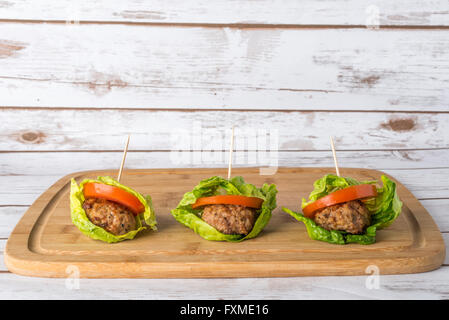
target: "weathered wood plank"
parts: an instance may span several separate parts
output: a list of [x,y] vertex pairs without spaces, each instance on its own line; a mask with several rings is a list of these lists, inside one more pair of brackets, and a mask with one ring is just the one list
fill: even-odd
[[4,248],[5,250],[7,240],[5,239],[0,239],[0,272],[3,272],[8,271],[8,270],[5,265],[4,260]]
[[[4,239],[8,238],[13,229],[19,220],[29,207],[22,207],[8,206],[6,207],[0,207],[0,239]],[[1,245],[0,250],[2,250]]]
[[2,176],[0,179],[0,205],[14,206],[17,205],[31,205],[34,200],[49,187],[58,180],[58,176],[43,176],[39,177],[35,176]]
[[[75,162],[75,157],[66,157],[67,165],[65,174],[61,175],[50,174],[46,175],[38,175],[47,164],[44,158],[37,162],[36,175],[8,175],[0,177],[0,205],[29,205],[44,191],[64,175],[72,172],[70,163]],[[384,169],[377,167],[376,169],[382,170],[391,175],[400,181],[419,199],[428,199],[449,198],[449,187],[447,183],[449,175],[449,168],[421,169]],[[201,167],[217,167],[216,165],[202,164]],[[58,152],[51,155],[51,157],[58,157]],[[90,170],[95,168],[86,166],[85,170]],[[170,167],[169,162],[161,167]],[[186,167],[186,165],[179,165],[174,167]],[[154,168],[157,166],[150,166]]]
[[[0,274],[0,299],[33,299],[37,297],[44,299],[138,299],[144,297],[148,299],[287,299],[417,299],[449,299],[447,284],[449,280],[448,267],[442,267],[436,271],[417,274],[379,276],[379,289],[367,289],[368,276],[346,277],[311,277],[216,279],[79,279],[79,289],[73,289],[73,279],[69,279],[67,287],[65,279],[33,278],[20,276],[10,273]],[[251,290],[239,290],[235,288],[251,288]]]
[[417,198],[422,199],[449,198],[449,187],[447,183],[449,176],[449,168],[442,169],[423,169],[419,170],[411,169],[400,170],[402,169],[385,170],[385,172],[396,178],[410,190]]
[[[246,146],[251,137],[260,130],[265,130],[278,139],[274,146],[276,150],[284,151],[313,150],[329,150],[329,135],[334,135],[337,150],[384,150],[449,148],[449,136],[446,131],[449,126],[449,113],[415,113],[367,112],[307,112],[291,111],[287,112],[265,111],[244,112],[240,111],[179,111],[171,110],[159,111],[151,110],[17,109],[0,109],[0,119],[6,119],[0,127],[0,151],[122,150],[127,133],[132,133],[130,150],[201,150],[201,148],[228,149],[229,128],[236,124],[236,139],[246,138]],[[432,157],[425,158],[433,164]],[[262,132],[257,135],[264,137]]]
[[443,264],[446,266],[449,266],[449,233],[442,233],[443,238],[445,243],[446,249],[446,253],[445,260]]
[[[8,271],[4,263],[3,254],[6,244],[7,240],[2,238],[0,240],[0,272],[4,271]],[[22,215],[24,213],[20,214],[16,213],[16,217],[13,218],[15,219],[11,219],[11,215],[8,215],[4,216],[3,214],[5,210],[3,210],[3,211],[0,215],[0,217],[5,218],[10,223],[15,221],[15,223],[12,228],[8,229],[7,233],[9,234]],[[449,265],[449,233],[444,233],[442,234],[446,245],[446,257],[444,263],[444,265]],[[11,210],[11,207],[8,207],[8,210]],[[2,230],[2,232],[4,231],[6,230]]]
[[[0,153],[0,177],[5,176],[63,176],[70,173],[79,171],[109,169],[118,168],[120,164],[122,153],[118,152],[22,152]],[[339,167],[363,168],[387,170],[395,170],[408,169],[412,170],[446,168],[449,155],[449,148],[440,150],[382,151],[338,151]],[[184,152],[182,158],[178,157],[179,153],[161,152],[142,152],[128,151],[125,169],[153,168],[218,167],[226,167],[228,163],[228,152],[217,152],[218,156],[212,162],[206,153],[196,152]],[[328,151],[270,152],[266,154],[258,150],[253,162],[247,151],[235,151],[233,162],[234,167],[262,166],[275,165],[286,167],[333,167],[332,153]]]
[[[437,224],[441,232],[449,232],[449,199],[433,199],[429,200],[420,200],[421,203],[431,215]],[[448,241],[446,244],[449,249],[449,234],[445,237]],[[449,251],[445,258],[449,260]]]
[[449,18],[447,10],[447,2],[442,0],[426,1],[425,8],[419,0],[402,0],[393,2],[382,0],[370,1],[369,3],[352,0],[340,1],[318,1],[307,0],[300,3],[293,1],[265,0],[255,2],[247,0],[231,1],[220,0],[208,1],[203,0],[187,1],[177,0],[168,2],[161,0],[148,2],[142,1],[117,1],[103,0],[94,2],[88,1],[26,1],[10,0],[0,3],[0,19],[18,19],[60,21],[68,20],[89,21],[137,22],[164,23],[233,24],[315,25],[361,25],[370,24],[378,11],[380,25],[412,25],[423,26],[448,25]]
[[240,29],[221,27],[177,27],[95,24],[68,26],[64,24],[38,24],[2,23],[0,27],[0,93],[2,106],[157,108],[238,109],[338,110],[388,110],[447,111],[448,94],[446,89],[449,81],[449,30],[386,30],[346,29],[302,29],[258,28]]

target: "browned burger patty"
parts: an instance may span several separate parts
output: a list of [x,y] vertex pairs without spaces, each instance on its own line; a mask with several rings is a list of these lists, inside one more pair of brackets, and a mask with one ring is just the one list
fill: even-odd
[[345,231],[352,234],[358,234],[363,233],[364,229],[370,224],[370,215],[364,204],[360,200],[355,200],[340,204],[339,204],[321,209],[316,213],[314,219],[317,224],[327,230],[336,230]]
[[256,220],[256,216],[257,214],[255,209],[250,208],[238,205],[229,205],[219,204],[217,205],[209,205],[204,207],[202,215],[202,219],[219,231],[224,234],[239,234],[246,235],[251,231]]
[[108,200],[96,198],[85,199],[83,204],[83,208],[86,212],[87,216],[92,223],[115,235],[122,235],[136,229],[136,221],[132,212],[122,205]]

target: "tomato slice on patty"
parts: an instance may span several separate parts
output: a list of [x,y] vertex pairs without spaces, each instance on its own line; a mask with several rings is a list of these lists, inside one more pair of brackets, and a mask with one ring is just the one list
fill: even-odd
[[84,185],[83,192],[85,198],[101,198],[112,201],[116,202],[125,206],[135,215],[137,215],[145,211],[145,207],[136,196],[118,187],[100,183],[95,183],[91,182]]
[[327,207],[346,202],[365,198],[377,196],[377,190],[375,186],[370,184],[362,184],[348,187],[334,192],[315,201],[303,208],[303,212],[305,217],[309,218],[313,218],[317,210]]
[[219,195],[215,196],[198,198],[196,202],[192,206],[194,209],[205,205],[222,204],[226,204],[239,205],[252,208],[256,208],[256,209],[260,208],[264,200],[260,198],[254,197],[250,197],[238,195]]

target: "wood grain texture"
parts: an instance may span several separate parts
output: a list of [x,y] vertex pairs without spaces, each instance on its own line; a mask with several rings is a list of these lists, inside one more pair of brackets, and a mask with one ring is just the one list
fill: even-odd
[[[334,135],[337,151],[348,150],[399,150],[443,148],[449,148],[449,136],[446,131],[449,126],[449,113],[379,112],[324,112],[310,111],[306,112],[294,111],[285,112],[267,111],[220,111],[138,110],[30,109],[16,109],[6,108],[0,110],[0,118],[9,120],[0,125],[0,151],[69,151],[122,150],[127,134],[131,134],[130,150],[224,150],[228,148],[229,128],[236,124],[236,148],[241,150],[254,148],[261,150],[299,151],[330,150],[329,135]],[[248,146],[249,142],[256,134],[262,138],[265,145]],[[277,137],[277,141],[274,145],[265,137],[269,134]],[[432,163],[431,156],[427,158]],[[405,150],[403,154],[407,158]]]
[[[9,272],[7,268],[4,263],[4,251],[6,246],[7,240],[5,239],[0,239],[0,273],[5,272]],[[13,229],[9,230],[12,231],[12,230]]]
[[255,2],[248,0],[229,1],[221,0],[207,1],[203,0],[187,1],[178,0],[168,2],[161,0],[148,2],[135,0],[131,1],[105,0],[91,2],[83,0],[74,2],[69,0],[55,2],[51,1],[29,1],[10,0],[0,3],[0,19],[16,19],[58,21],[72,20],[83,21],[150,23],[166,24],[181,23],[208,24],[281,25],[361,25],[370,24],[369,19],[377,8],[381,25],[397,25],[434,26],[448,25],[449,17],[447,10],[447,1],[437,0],[426,1],[425,5],[417,0],[405,0],[395,1],[377,0],[367,3],[353,0],[325,1],[303,1],[299,4],[295,1],[264,0]]
[[[81,277],[131,278],[138,277],[158,278],[260,277],[327,275],[361,275],[369,265],[376,265],[383,274],[412,273],[437,269],[444,261],[445,249],[442,237],[431,217],[407,189],[398,182],[398,193],[405,205],[399,219],[389,228],[379,232],[376,244],[369,246],[352,245],[337,246],[309,239],[304,227],[289,216],[275,211],[271,222],[265,229],[262,235],[237,247],[235,243],[216,242],[203,240],[173,219],[169,213],[185,192],[200,180],[215,174],[217,170],[196,169],[168,170],[128,170],[128,175],[123,177],[123,183],[131,186],[146,194],[151,194],[158,219],[159,231],[147,233],[133,240],[111,245],[89,239],[80,233],[70,220],[68,198],[69,188],[68,177],[61,179],[39,198],[23,217],[10,236],[5,251],[5,263],[10,271],[28,276],[66,277],[66,268],[74,264],[79,270]],[[299,190],[308,189],[313,182],[327,170],[321,169],[282,168],[273,176],[261,176],[258,169],[234,169],[234,175],[244,175],[249,182],[259,185],[263,182],[275,183],[279,191],[277,199],[279,206],[286,206],[295,209]],[[372,170],[343,169],[342,174],[351,174],[355,179],[371,180],[380,173]],[[79,178],[110,174],[106,172],[87,172],[73,175]]]
[[447,111],[449,71],[448,67],[449,43],[448,30],[433,30],[297,29],[249,29],[147,26],[102,24],[70,26],[63,24],[42,24],[2,23],[0,27],[0,41],[18,41],[23,49],[0,59],[0,93],[2,106],[155,108],[318,110],[390,110]]

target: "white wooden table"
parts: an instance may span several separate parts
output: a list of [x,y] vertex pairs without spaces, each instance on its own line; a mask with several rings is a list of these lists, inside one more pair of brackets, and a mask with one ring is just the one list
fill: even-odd
[[[434,217],[449,247],[449,3],[445,0],[357,1],[353,0],[305,1],[246,0],[142,1],[30,1],[8,0],[0,3],[0,255],[15,224],[36,198],[60,177],[75,171],[118,167],[126,133],[132,133],[127,168],[186,167],[170,160],[172,128],[191,130],[197,124],[223,132],[235,124],[241,127],[278,129],[279,166],[333,166],[328,137],[334,134],[341,167],[366,167],[385,171],[404,183]],[[449,257],[439,270],[421,274],[381,276],[379,289],[369,289],[366,284],[368,276],[242,279],[171,279],[121,280],[81,279],[79,289],[70,289],[65,279],[28,278],[9,273],[0,257],[0,298],[127,299],[221,298],[228,299],[403,299],[449,299]],[[226,160],[221,163],[191,165],[226,167]]]

